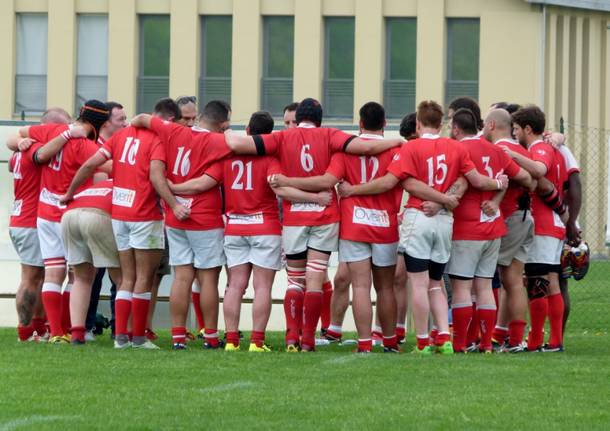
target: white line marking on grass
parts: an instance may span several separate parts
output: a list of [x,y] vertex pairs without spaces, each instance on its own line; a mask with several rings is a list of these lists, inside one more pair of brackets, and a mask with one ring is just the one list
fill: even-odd
[[213,393],[224,392],[248,388],[254,386],[254,382],[250,381],[238,381],[231,383],[218,385],[200,389],[198,391],[202,393]]
[[327,360],[323,363],[330,364],[342,364],[350,362],[355,360],[358,359],[358,355],[354,353],[354,354],[346,356],[341,356]]
[[43,422],[47,422],[66,419],[72,419],[76,416],[52,416],[34,415],[28,417],[16,419],[10,421],[0,425],[0,431],[8,431],[17,429],[23,427],[32,425],[36,423]]

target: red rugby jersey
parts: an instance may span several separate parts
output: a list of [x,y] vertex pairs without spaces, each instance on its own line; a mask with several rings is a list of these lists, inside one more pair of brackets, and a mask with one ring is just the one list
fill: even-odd
[[[470,186],[461,199],[459,205],[454,211],[453,240],[491,240],[500,238],[508,231],[499,210],[494,216],[488,216],[482,211],[481,206],[484,201],[491,199],[498,191],[482,191]],[[480,174],[493,178],[505,173],[509,178],[513,177],[519,172],[520,168],[500,147],[492,144],[483,138],[475,137],[466,138],[461,141],[468,152],[471,160]]]
[[268,183],[268,178],[272,175],[280,173],[280,166],[278,160],[273,157],[242,156],[225,159],[213,165],[206,173],[223,184],[225,199],[225,212],[227,219],[225,230],[225,235],[241,235],[245,236],[258,235],[281,235],[281,229],[277,199],[275,194]]
[[[521,196],[528,191],[514,182],[511,182],[500,205],[500,210],[504,219],[511,216],[514,212],[518,210],[518,201]],[[500,139],[494,144],[500,146],[505,146],[513,151],[518,153],[525,157],[530,158],[530,152],[517,142],[507,139]]]
[[113,181],[109,179],[97,183],[75,195],[72,201],[69,202],[65,211],[72,209],[79,208],[95,208],[100,209],[106,212],[110,215],[112,211]]
[[[220,133],[213,133],[205,129],[189,128],[175,123],[164,121],[158,118],[152,118],[151,127],[166,144],[167,158],[167,176],[173,183],[178,184],[202,175],[211,167],[213,163],[232,154],[229,148],[226,144],[224,134]],[[166,224],[172,228],[188,230],[204,230],[215,229],[225,227],[222,218],[222,202],[219,188],[215,188],[197,195],[177,195],[175,199],[191,209],[191,215],[185,220],[179,221],[170,210],[166,214]]]
[[[381,194],[352,196],[339,200],[341,217],[340,232],[340,238],[352,241],[374,243],[392,243],[398,241],[398,228],[397,217],[400,207],[403,188],[398,184],[394,189]],[[346,180],[352,184],[364,184],[385,175],[394,156],[399,152],[400,148],[394,148],[374,156],[361,156],[342,153],[335,153],[326,172],[341,180]],[[360,137],[366,139],[380,139],[383,137],[376,135],[361,135]]]
[[[553,183],[557,190],[561,191],[563,187],[563,183],[567,180],[567,174],[565,161],[561,153],[549,144],[539,140],[531,144],[529,148],[532,160],[541,162],[546,166],[547,170],[545,178]],[[534,218],[535,228],[535,234],[542,236],[549,236],[564,240],[565,234],[565,226],[561,220],[559,215],[546,205],[537,194],[533,194],[532,203],[532,214]]]
[[[418,179],[441,193],[445,193],[457,178],[476,168],[464,146],[459,142],[452,139],[430,134],[425,134],[421,137],[410,141],[402,145],[401,149],[388,168],[388,171],[401,180],[411,177]],[[411,194],[404,208],[412,208],[421,209],[423,200]]]
[[[344,151],[345,144],[354,136],[336,129],[316,127],[307,123],[300,123],[297,128],[287,129],[263,136],[266,154],[277,155],[279,160],[282,174],[288,177],[307,177],[323,175],[328,167],[333,153]],[[283,224],[289,226],[315,226],[339,222],[339,212],[336,193],[332,190],[333,198],[329,206],[325,207],[312,203],[292,203],[286,200],[283,201]]]
[[14,198],[9,227],[36,228],[36,223],[40,189],[41,173],[42,167],[33,161],[33,155],[38,148],[43,145],[40,143],[34,143],[27,151],[14,153],[9,161],[10,168],[13,174],[14,184]]
[[[38,211],[38,217],[54,222],[60,222],[65,206],[59,203],[59,196],[65,194],[78,169],[100,148],[95,142],[84,138],[75,138],[69,140],[48,164],[42,166],[41,183]],[[60,124],[47,124],[45,125],[31,126],[29,130],[30,137],[39,142],[46,143],[68,129],[68,125]],[[93,184],[90,178],[77,191],[83,190]]]
[[136,222],[162,220],[163,216],[158,196],[150,180],[150,164],[153,159],[165,162],[165,149],[160,140],[153,132],[143,128],[137,128],[130,126],[116,132],[99,150],[106,157],[113,160],[112,176],[113,180],[112,213],[112,219]]

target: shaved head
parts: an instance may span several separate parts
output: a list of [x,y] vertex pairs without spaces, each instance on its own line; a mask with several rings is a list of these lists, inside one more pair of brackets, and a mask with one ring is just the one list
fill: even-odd
[[510,130],[512,127],[512,118],[508,111],[504,109],[492,109],[488,114],[486,118],[485,122],[491,121],[495,122],[497,129],[504,130]]

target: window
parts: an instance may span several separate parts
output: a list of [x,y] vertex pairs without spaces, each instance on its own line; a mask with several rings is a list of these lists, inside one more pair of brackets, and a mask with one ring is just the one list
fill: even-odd
[[23,113],[27,115],[42,112],[46,109],[47,77],[47,68],[48,22],[46,14],[17,14],[16,36],[17,40],[15,90],[15,112],[19,114]]
[[108,19],[107,15],[78,15],[77,64],[76,81],[75,104],[76,112],[78,112],[81,106],[89,99],[96,99],[101,101],[105,101],[107,97],[108,44]]
[[387,118],[401,118],[408,113],[415,111],[416,55],[417,31],[417,22],[415,18],[387,18],[386,23],[386,61],[384,87],[384,102]]
[[447,78],[445,96],[446,105],[454,99],[463,96],[468,96],[478,100],[479,84],[479,53],[480,31],[480,23],[479,19],[447,19]]
[[327,117],[336,118],[353,118],[354,56],[354,18],[332,18],[326,18],[325,25],[325,69],[323,87],[323,106]]
[[161,98],[169,96],[170,35],[170,18],[166,15],[140,15],[139,70],[137,96],[137,112],[150,112],[153,108],[156,101]]
[[232,46],[232,16],[206,16],[202,18],[202,38],[201,69],[199,83],[199,92],[200,106],[202,107],[211,100],[223,100],[230,103],[231,98]]
[[294,35],[294,18],[286,16],[269,16],[264,18],[264,40],[263,69],[261,107],[275,116],[281,116],[286,105],[292,102],[293,94]]

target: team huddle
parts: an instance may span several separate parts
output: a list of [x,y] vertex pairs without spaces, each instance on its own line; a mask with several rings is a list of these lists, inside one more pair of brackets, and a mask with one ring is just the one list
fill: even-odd
[[[406,335],[407,303],[412,310],[417,354],[481,352],[563,352],[563,331],[568,309],[567,276],[583,277],[588,262],[577,221],[580,205],[579,169],[561,134],[545,132],[545,114],[536,106],[493,104],[483,121],[478,103],[468,98],[455,99],[448,108],[449,137],[440,137],[445,113],[435,101],[424,101],[400,122],[400,138],[384,138],[385,108],[374,101],[360,107],[359,136],[321,126],[323,113],[321,103],[309,97],[284,109],[284,130],[274,131],[274,119],[264,110],[252,114],[244,136],[230,130],[231,107],[224,101],[210,101],[197,116],[196,98],[160,99],[151,114],[139,114],[128,124],[121,104],[87,100],[75,122],[62,108],[49,108],[38,125],[24,127],[6,143],[14,153],[9,165],[14,177],[15,198],[9,232],[22,264],[22,279],[17,296],[19,341],[85,344],[93,285],[101,281],[98,271],[106,269],[116,289],[114,308],[114,348],[158,349],[150,324],[162,267],[170,265],[174,274],[170,297],[172,348],[181,351],[193,337],[185,323],[192,303],[204,349],[241,350],[239,324],[242,299],[252,277],[254,292],[249,352],[269,352],[264,336],[271,311],[271,291],[276,274],[286,263],[287,285],[284,301],[286,352],[315,352],[316,346],[342,341],[342,323],[349,304],[350,285],[359,354],[371,352],[374,345],[383,345],[383,352],[398,353]],[[228,281],[223,295],[224,339],[219,338],[219,275],[224,265]],[[339,264],[333,284],[328,278],[329,256],[338,250]],[[544,327],[548,317],[550,332],[546,341]],[[371,296],[371,286],[376,290],[375,309]],[[404,191],[409,195],[401,211]]]

